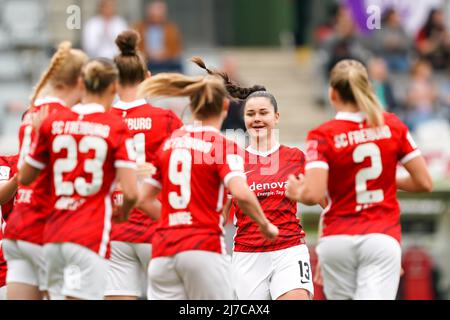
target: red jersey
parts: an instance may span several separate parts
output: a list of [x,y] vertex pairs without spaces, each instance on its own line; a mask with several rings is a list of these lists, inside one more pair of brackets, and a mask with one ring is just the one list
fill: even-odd
[[244,170],[244,161],[235,143],[228,140],[216,129],[211,127],[198,127],[186,126],[174,132],[171,137],[164,142],[158,152],[155,161],[157,172],[147,182],[161,188],[161,198],[162,208],[158,226],[153,238],[153,257],[166,256],[171,256],[183,251],[194,250],[201,250],[225,254],[225,248],[222,209],[226,199],[226,193],[225,188],[232,177],[237,176],[245,177]]
[[400,213],[399,206],[396,195],[396,170],[398,162],[406,163],[420,154],[406,127],[394,114],[388,113],[383,114],[385,125],[374,128],[369,127],[366,121],[361,113],[353,113],[339,112],[335,119],[322,125],[308,134],[307,143],[307,159],[306,170],[313,168],[329,169],[328,186],[329,203],[323,214],[323,236],[343,234],[352,235],[359,234],[382,233],[393,237],[400,242],[401,238]]
[[[164,140],[169,137],[172,132],[182,126],[182,122],[174,112],[152,106],[143,99],[128,103],[119,102],[109,111],[119,116],[124,120],[133,136],[137,156],[136,160],[137,164],[143,164],[147,162],[153,162],[157,150]],[[152,238],[156,227],[156,223],[144,213],[136,209],[131,212],[128,222],[120,223],[121,224],[113,223],[111,237],[112,241],[118,241],[136,243],[151,243]],[[122,196],[122,192],[114,192],[113,198],[116,203],[121,204]]]
[[[44,169],[36,180],[29,186],[19,186],[17,193],[17,197],[16,204],[9,220],[5,232],[5,238],[16,240],[28,241],[37,244],[42,244],[42,236],[45,224],[46,218],[51,211],[51,205],[54,200],[48,190],[49,189],[50,173],[48,169]],[[35,104],[25,116],[19,129],[19,146],[20,150],[18,168],[22,165],[30,149],[31,144],[35,136],[35,133],[31,125],[32,114],[39,111],[42,107],[47,106],[50,114],[66,109],[64,102],[55,98],[38,99]]]
[[296,148],[278,145],[270,151],[263,153],[248,147],[245,156],[245,171],[250,189],[255,193],[266,216],[271,222],[279,228],[279,235],[275,241],[266,240],[260,232],[257,224],[238,207],[237,202],[233,200],[232,212],[237,229],[234,239],[234,252],[263,252],[279,250],[305,243],[304,240],[305,234],[296,215],[297,211],[297,202],[289,200],[285,195],[285,188],[287,180],[290,174],[298,175],[304,172],[305,158],[303,152]]
[[[14,206],[14,198],[8,202],[0,206],[0,288],[4,286],[6,283],[7,263],[3,256],[2,247],[3,230],[5,229],[7,219]],[[18,156],[0,156],[0,183],[9,181],[17,172],[17,166]]]
[[74,107],[70,110],[49,116],[43,123],[40,129],[38,137],[33,143],[30,154],[26,159],[27,163],[39,169],[50,168],[52,185],[48,192],[53,192],[55,199],[53,210],[46,223],[43,239],[45,243],[59,243],[68,242],[87,247],[103,257],[108,257],[112,211],[111,192],[116,175],[116,168],[135,168],[133,141],[129,132],[121,118],[105,112],[103,106],[96,104],[82,104]]

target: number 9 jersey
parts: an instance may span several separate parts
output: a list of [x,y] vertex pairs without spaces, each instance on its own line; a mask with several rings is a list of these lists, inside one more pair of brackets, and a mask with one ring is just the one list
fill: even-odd
[[58,243],[71,242],[88,248],[103,257],[108,257],[111,225],[112,207],[111,195],[117,168],[135,168],[135,153],[132,138],[130,133],[120,117],[109,113],[105,113],[103,106],[96,104],[87,104],[76,106],[69,110],[50,115],[42,124],[37,139],[33,142],[29,156],[25,160],[29,165],[42,170],[48,166],[52,167],[51,174],[52,188],[55,198],[55,202],[52,214],[48,218],[44,232],[44,243]]
[[323,236],[344,234],[349,235],[380,233],[388,235],[401,242],[400,210],[397,199],[396,172],[398,162],[406,163],[420,154],[405,125],[392,113],[383,113],[384,125],[377,127],[369,127],[362,113],[339,112],[334,119],[322,125],[308,134],[307,141],[306,170],[314,168],[328,169],[328,205],[322,214],[323,224]]

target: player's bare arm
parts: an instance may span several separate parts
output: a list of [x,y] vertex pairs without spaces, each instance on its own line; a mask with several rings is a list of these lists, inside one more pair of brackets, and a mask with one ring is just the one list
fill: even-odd
[[431,192],[433,189],[433,184],[432,179],[427,168],[425,160],[421,155],[407,162],[404,166],[410,175],[406,177],[400,177],[396,179],[397,187],[398,189],[409,192]]
[[147,215],[154,220],[158,220],[161,212],[161,204],[157,198],[158,194],[160,193],[160,189],[154,186],[147,183],[144,183],[140,189],[139,199],[136,207]]

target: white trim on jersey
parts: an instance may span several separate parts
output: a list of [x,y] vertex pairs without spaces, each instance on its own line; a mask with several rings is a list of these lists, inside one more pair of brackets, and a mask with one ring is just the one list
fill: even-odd
[[220,238],[221,246],[221,253],[223,254],[227,254],[225,239],[224,234],[225,236],[224,223],[224,216],[221,214],[220,213],[219,225],[221,232]]
[[95,113],[101,113],[105,112],[105,107],[102,105],[95,103],[81,104],[81,103],[72,107],[72,111],[80,115],[87,115]]
[[39,106],[52,103],[58,103],[64,106],[67,106],[66,102],[60,99],[55,97],[48,96],[46,97],[35,100],[34,106]]
[[115,168],[124,168],[137,169],[137,167],[136,163],[132,161],[116,160],[114,164]]
[[25,162],[29,164],[31,166],[37,169],[42,170],[46,167],[46,164],[43,163],[36,160],[30,156],[29,155],[25,158]]
[[358,123],[360,123],[364,121],[366,117],[364,113],[362,112],[338,112],[335,117],[336,120],[341,120],[350,121]]
[[417,149],[404,156],[400,161],[403,165],[415,158],[421,155],[421,151],[418,149]]
[[225,176],[225,177],[223,181],[225,186],[226,187],[228,188],[229,181],[233,178],[236,177],[242,177],[246,180],[247,178],[244,172],[233,171],[229,173]]
[[219,189],[218,200],[216,208],[216,211],[218,211],[222,210],[223,206],[224,192],[224,185],[225,184],[221,183]]
[[417,146],[409,131],[408,130],[407,135],[406,137],[410,145],[413,149],[417,149]]
[[148,104],[146,103],[148,102],[144,99],[138,99],[131,102],[118,101],[117,103],[113,105],[113,109],[114,108],[122,110],[127,110],[140,106]]
[[329,170],[329,164],[323,161],[312,161],[314,162],[307,163],[305,167],[305,170],[313,169],[318,168],[322,169]]
[[151,185],[157,188],[162,189],[162,184],[158,181],[152,178],[146,178],[145,180],[144,178],[144,183],[146,183]]
[[112,211],[111,199],[109,195],[109,193],[104,199],[105,204],[104,221],[103,231],[101,243],[99,249],[99,255],[104,258],[105,258],[110,238],[111,225]]
[[270,150],[264,151],[260,151],[255,149],[250,146],[246,148],[246,151],[252,154],[264,157],[266,157],[278,151],[281,145],[278,143],[275,144]]

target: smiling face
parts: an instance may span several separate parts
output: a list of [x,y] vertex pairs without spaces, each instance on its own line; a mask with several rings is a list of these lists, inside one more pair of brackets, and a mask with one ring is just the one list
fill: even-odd
[[244,113],[244,119],[246,127],[251,138],[266,139],[270,136],[272,131],[279,122],[279,113],[274,111],[276,110],[268,98],[264,97],[253,97],[248,100],[245,106]]

